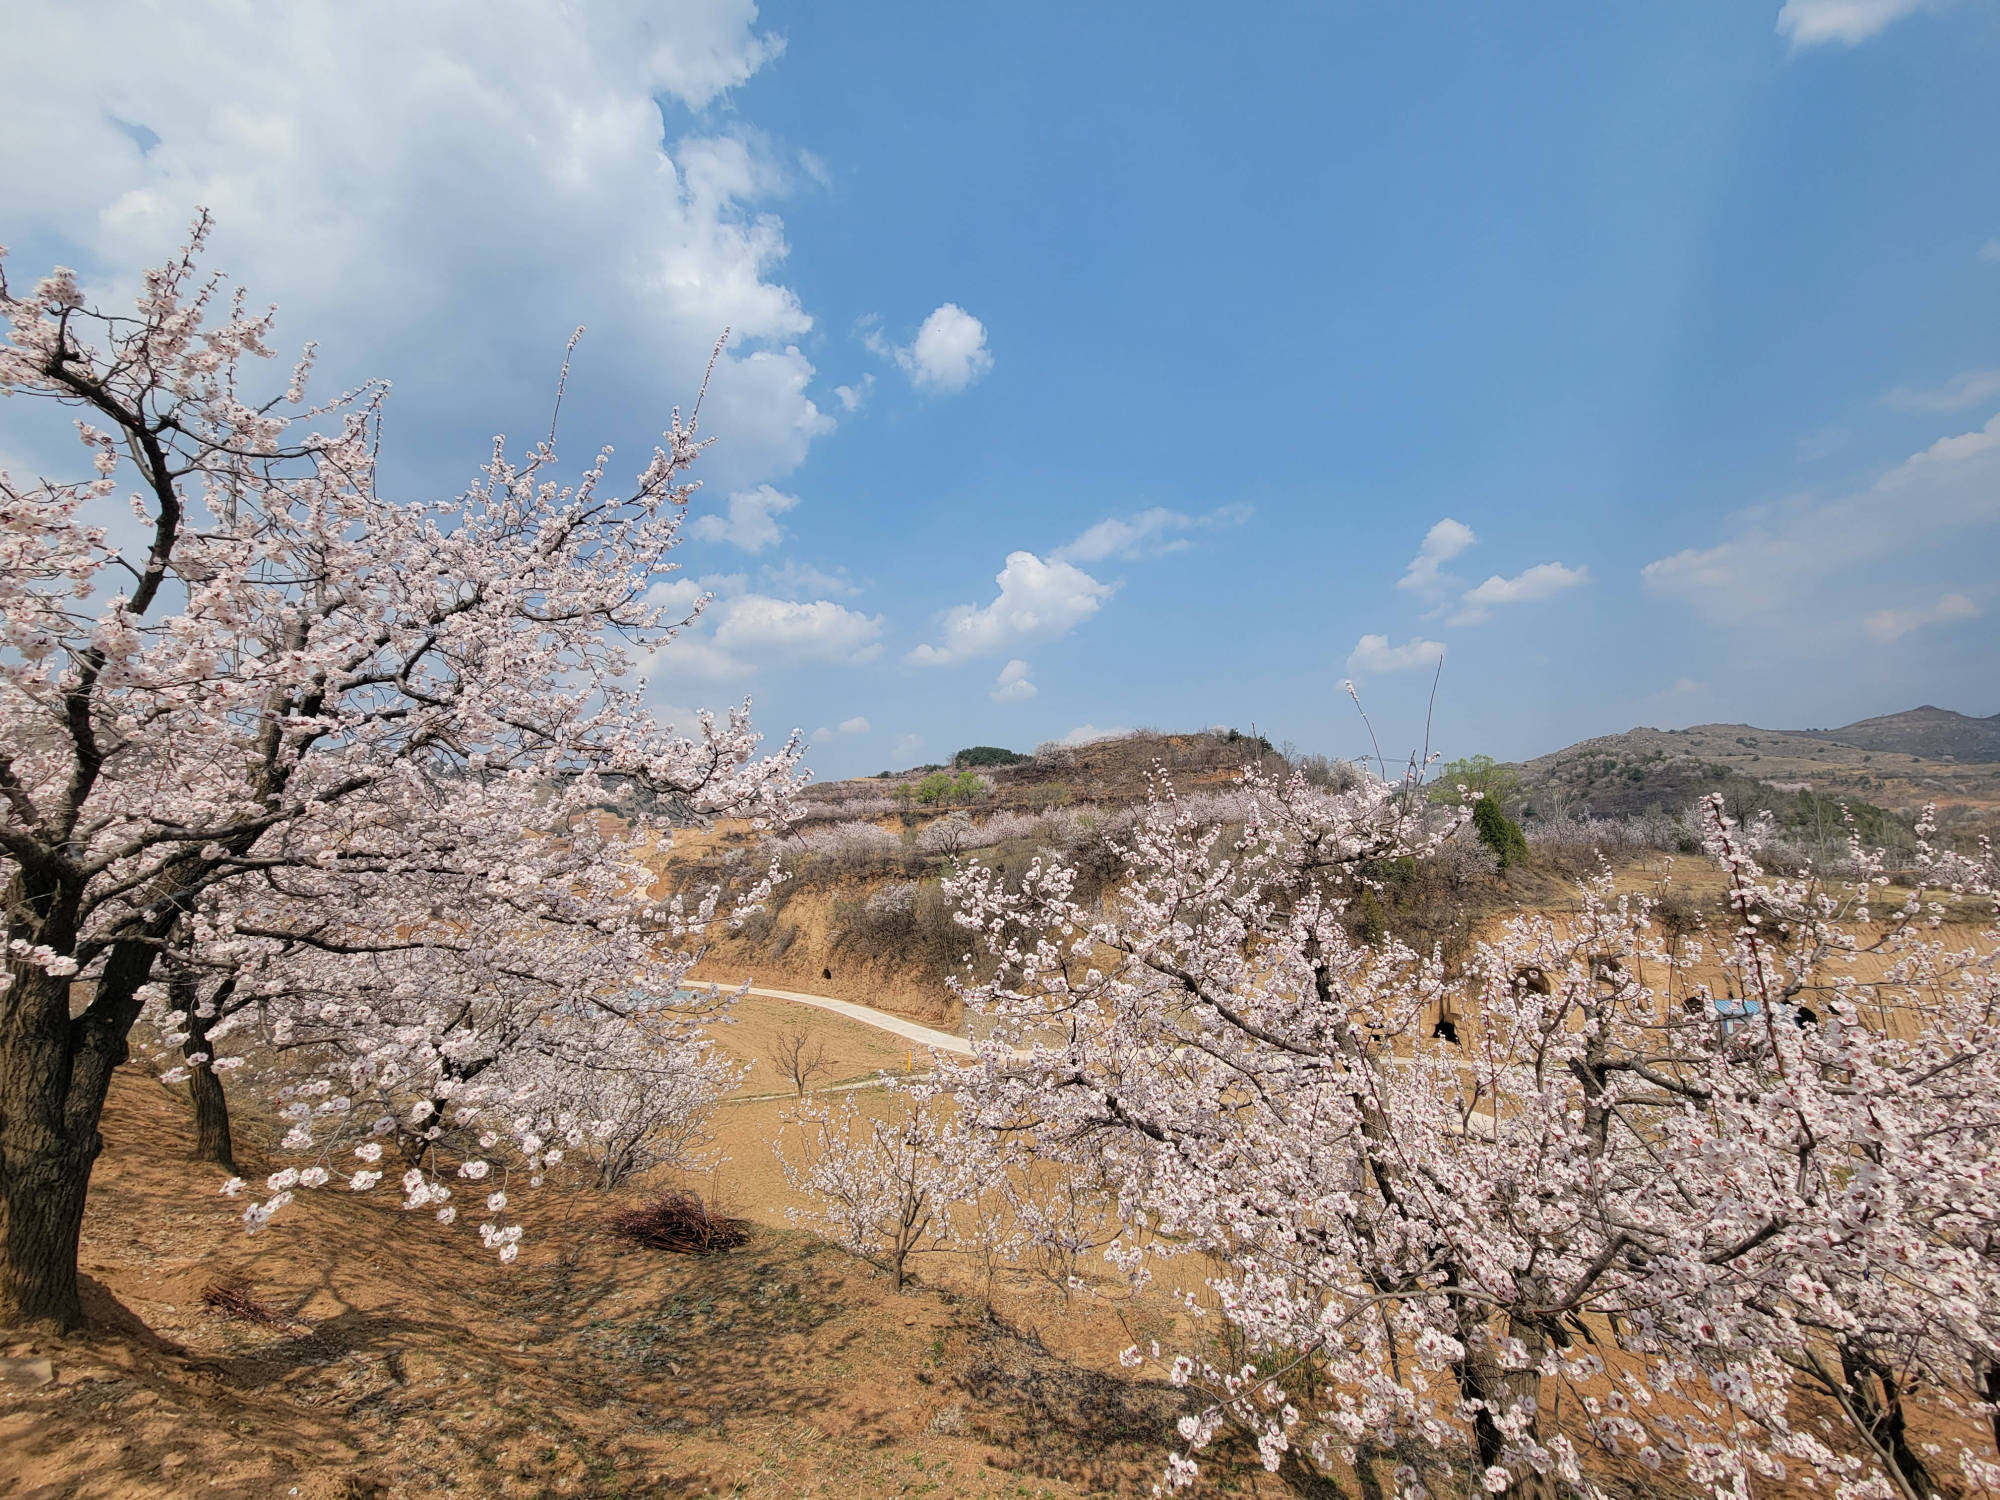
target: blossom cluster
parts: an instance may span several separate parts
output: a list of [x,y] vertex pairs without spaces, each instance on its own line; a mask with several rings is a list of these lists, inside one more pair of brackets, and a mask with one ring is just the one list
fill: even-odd
[[[1117,1232],[1105,1259],[1136,1285],[1167,1257],[1194,1257],[1247,1362],[1232,1368],[1184,1351],[1168,1374],[1208,1395],[1167,1468],[1169,1486],[1191,1482],[1200,1450],[1226,1430],[1247,1436],[1270,1468],[1330,1469],[1430,1448],[1492,1492],[1605,1494],[1605,1475],[1674,1468],[1703,1490],[1741,1494],[1758,1478],[1802,1474],[1849,1494],[1934,1492],[1939,1459],[1910,1437],[1903,1408],[1922,1391],[1961,1401],[1990,1388],[2000,1364],[2000,949],[1993,864],[1920,850],[1915,885],[1892,893],[1878,855],[1850,847],[1841,880],[1768,876],[1718,801],[1701,809],[1709,851],[1728,883],[1708,949],[1653,922],[1654,893],[1622,889],[1608,871],[1579,885],[1574,914],[1514,916],[1454,966],[1385,935],[1364,942],[1347,916],[1390,862],[1431,857],[1451,831],[1416,815],[1412,784],[1365,777],[1338,791],[1250,772],[1240,826],[1205,817],[1163,781],[1119,849],[1124,879],[1101,907],[1077,900],[1077,872],[1050,858],[1013,883],[974,865],[950,882],[961,920],[997,963],[995,976],[962,992],[992,1034],[976,1064],[943,1070],[965,1128],[1074,1171]],[[1847,1419],[1837,1439],[1798,1417],[1801,1388],[1826,1397]],[[1421,1475],[1403,1463],[1398,1488],[1420,1494]]]

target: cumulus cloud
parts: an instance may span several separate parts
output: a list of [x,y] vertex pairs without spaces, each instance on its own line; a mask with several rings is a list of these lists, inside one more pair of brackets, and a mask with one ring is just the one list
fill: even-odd
[[1580,567],[1573,569],[1554,561],[1535,565],[1510,578],[1495,574],[1462,595],[1459,608],[1452,616],[1449,623],[1459,625],[1480,623],[1489,618],[1495,608],[1544,600],[1587,581],[1588,569]]
[[1477,541],[1476,535],[1469,527],[1447,516],[1432,527],[1397,585],[1401,589],[1431,598],[1450,589],[1457,581],[1442,571],[1442,565],[1463,553]]
[[1949,413],[1980,405],[2000,396],[2000,369],[1976,369],[1962,372],[1939,386],[1928,388],[1898,387],[1881,397],[1884,404],[1898,410],[1931,413]]
[[1386,635],[1367,634],[1362,636],[1347,660],[1348,671],[1354,675],[1383,674],[1435,666],[1445,654],[1445,644],[1416,636],[1402,645],[1392,645]]
[[1963,622],[1979,618],[1981,611],[1974,601],[1963,594],[1949,592],[1927,606],[1908,609],[1883,609],[1870,614],[1863,621],[1864,632],[1872,639],[1882,643],[1892,642],[1928,626]]
[[1726,539],[1712,546],[1686,549],[1652,562],[1642,570],[1643,587],[1654,596],[1680,600],[1714,623],[1732,625],[1754,620],[1778,625],[1801,619],[1800,606],[1813,597],[1822,597],[1826,581],[1965,529],[2000,522],[2000,414],[1978,429],[1941,439],[1897,465],[1864,489],[1830,499],[1803,498],[1748,509],[1731,518]]
[[945,665],[1000,652],[1014,645],[1057,639],[1097,612],[1115,590],[1070,563],[1043,559],[1028,551],[1011,552],[996,579],[998,594],[986,606],[960,605],[943,615],[941,642],[919,645],[907,658],[918,665]]
[[741,575],[719,575],[693,580],[673,579],[655,586],[648,599],[675,614],[689,615],[706,599],[696,618],[652,658],[651,677],[723,680],[746,678],[759,670],[815,664],[862,664],[880,656],[884,620],[824,599],[808,601],[789,600],[750,590]]
[[1777,30],[1799,48],[1837,42],[1850,46],[1866,41],[1897,21],[1923,8],[1927,0],[1785,0],[1777,20]]
[[918,389],[946,393],[960,392],[989,371],[993,364],[984,323],[957,305],[947,301],[926,317],[911,344],[892,348],[875,332],[868,335],[870,347],[890,355]]
[[831,423],[808,394],[814,368],[796,346],[813,322],[775,272],[788,253],[781,221],[768,209],[795,174],[751,128],[702,128],[694,118],[777,56],[782,42],[757,30],[754,0],[690,0],[666,14],[637,0],[554,8],[523,0],[413,7],[382,0],[244,7],[109,0],[101,6],[39,6],[10,19],[9,41],[22,56],[91,57],[89,68],[16,70],[0,152],[11,235],[72,246],[87,283],[110,300],[130,290],[137,270],[167,257],[200,203],[216,212],[214,254],[260,302],[278,301],[283,344],[321,339],[324,388],[379,374],[397,380],[390,432],[442,432],[453,476],[476,461],[503,413],[538,435],[565,337],[579,321],[600,328],[580,351],[570,407],[594,413],[586,443],[659,431],[672,404],[691,401],[719,330],[735,329],[702,408],[705,427],[726,437],[702,463],[712,483],[742,487],[789,472]]
[[1029,677],[1031,669],[1028,662],[1017,658],[1009,660],[999,674],[989,696],[995,703],[1021,702],[1035,697],[1039,690]]
[[1247,505],[1231,504],[1199,517],[1168,508],[1154,507],[1127,517],[1113,517],[1096,523],[1071,542],[1050,554],[1057,561],[1088,563],[1113,558],[1131,558],[1183,550],[1192,545],[1188,532],[1243,523],[1252,513]]
[[892,746],[891,755],[893,759],[902,760],[912,757],[925,745],[924,736],[912,733],[898,735]]
[[871,373],[855,384],[836,385],[834,393],[844,412],[850,414],[859,411],[866,402],[873,389],[874,377]]
[[776,664],[811,662],[866,662],[879,654],[882,617],[863,615],[831,601],[790,601],[753,593],[722,601],[713,636],[716,646],[747,661]]
[[724,515],[708,514],[697,517],[689,524],[690,535],[703,540],[724,541],[753,554],[762,552],[782,540],[785,532],[775,518],[799,505],[798,497],[780,492],[766,483],[752,489],[731,494]]

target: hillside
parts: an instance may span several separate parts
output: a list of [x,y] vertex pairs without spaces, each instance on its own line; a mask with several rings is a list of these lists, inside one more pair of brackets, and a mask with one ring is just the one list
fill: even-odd
[[1768,791],[1763,800],[1807,794],[1818,800],[1871,804],[1907,818],[1935,802],[1949,827],[1980,827],[2000,812],[2000,755],[1985,746],[2000,745],[2000,720],[1978,720],[1936,709],[1921,709],[1827,731],[1770,730],[1747,724],[1706,724],[1672,731],[1643,727],[1582,742],[1521,764],[1522,802],[1533,817],[1586,811],[1600,818],[1658,811],[1680,813],[1699,795],[1737,783],[1761,783]]
[[1937,760],[1972,762],[2000,762],[2000,714],[1982,719],[1927,705],[1902,713],[1866,719],[1839,729],[1804,731],[1814,737],[1868,751],[1910,754]]
[[1165,769],[1177,787],[1188,789],[1226,784],[1246,766],[1274,755],[1268,740],[1234,730],[1185,733],[1136,732],[1073,746],[1049,745],[1010,764],[988,764],[975,755],[962,766],[926,766],[809,786],[805,797],[808,819],[879,816],[907,808],[908,800],[898,802],[899,788],[914,788],[934,773],[964,769],[990,784],[978,800],[981,812],[1038,812],[1053,807],[1083,805],[1121,806],[1144,800],[1154,769]]

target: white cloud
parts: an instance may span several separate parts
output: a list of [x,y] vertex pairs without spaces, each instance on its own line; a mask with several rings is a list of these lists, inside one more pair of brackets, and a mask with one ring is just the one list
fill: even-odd
[[1544,600],[1588,580],[1588,568],[1571,568],[1554,561],[1533,566],[1510,578],[1494,575],[1463,594],[1459,608],[1448,623],[1459,625],[1480,623],[1489,618],[1494,608]]
[[845,413],[852,414],[860,410],[872,392],[875,377],[871,373],[857,383],[837,385],[833,391]]
[[1898,387],[1882,396],[1883,404],[1905,412],[1948,413],[1979,405],[2000,396],[2000,369],[1976,369],[1962,372],[1939,386],[1925,389]]
[[753,489],[734,493],[728,498],[726,515],[707,514],[695,518],[690,524],[690,535],[703,540],[725,541],[753,554],[761,552],[781,541],[786,534],[775,517],[795,508],[799,503],[798,497],[785,494],[765,483]]
[[1476,535],[1468,526],[1448,517],[1434,524],[1396,587],[1428,597],[1447,591],[1457,581],[1442,572],[1442,564],[1460,555],[1477,541]]
[[1030,664],[1020,658],[1007,661],[988,696],[996,703],[1017,702],[1025,701],[1036,696],[1039,688],[1029,678]]
[[999,652],[1014,645],[1057,639],[1096,612],[1115,590],[1069,563],[1042,559],[1027,550],[1010,553],[996,578],[998,597],[983,607],[961,604],[942,616],[943,638],[939,645],[921,644],[907,658],[918,665],[944,665]]
[[742,575],[714,575],[691,581],[677,577],[655,585],[648,599],[676,614],[688,614],[705,594],[712,597],[700,616],[651,658],[648,674],[653,680],[690,678],[712,680],[742,679],[761,669],[816,664],[862,664],[880,656],[884,618],[863,614],[828,600],[795,601],[747,590]]
[[1896,21],[1923,8],[1926,0],[1785,0],[1778,17],[1777,30],[1799,48],[1835,42],[1852,46],[1869,39]]
[[1249,518],[1251,511],[1247,505],[1231,504],[1199,517],[1157,506],[1128,517],[1110,518],[1096,523],[1071,542],[1050,554],[1057,561],[1088,563],[1114,557],[1127,558],[1184,550],[1192,544],[1184,532],[1241,523]]
[[1446,652],[1444,644],[1417,636],[1399,646],[1392,645],[1386,635],[1368,634],[1362,636],[1347,660],[1348,671],[1355,675],[1391,673],[1418,668],[1433,668]]
[[992,368],[993,360],[986,341],[986,329],[979,319],[949,301],[935,309],[922,323],[912,344],[891,350],[893,357],[918,389],[950,393],[962,391]]
[[1710,547],[1686,549],[1650,563],[1641,572],[1646,591],[1660,597],[1680,599],[1713,623],[1734,625],[1753,620],[1780,626],[1807,618],[1801,607],[1814,598],[1823,602],[1810,616],[1823,629],[1827,579],[1915,548],[1957,530],[2000,522],[2000,418],[1998,414],[1979,429],[1942,439],[1900,463],[1865,489],[1829,500],[1805,498],[1751,508],[1730,519],[1727,539]]
[[1979,618],[1981,611],[1973,601],[1963,594],[1947,593],[1928,606],[1906,610],[1884,609],[1868,615],[1863,622],[1864,631],[1872,639],[1882,643],[1892,642],[1927,626],[1963,622]]
[[10,19],[9,44],[24,56],[92,56],[88,70],[28,69],[12,80],[0,155],[11,233],[74,245],[88,284],[110,300],[177,245],[198,203],[216,212],[214,259],[248,286],[253,304],[280,303],[279,349],[320,338],[325,391],[373,374],[397,379],[390,433],[439,432],[464,448],[467,470],[505,412],[522,440],[539,436],[563,340],[578,321],[600,329],[580,350],[570,409],[593,412],[592,430],[565,429],[584,445],[660,429],[672,404],[692,398],[718,332],[735,329],[701,412],[705,428],[725,438],[702,463],[711,482],[740,487],[790,471],[831,423],[807,394],[814,368],[795,344],[813,325],[791,289],[771,279],[789,250],[769,203],[795,174],[749,127],[699,127],[663,145],[663,113],[681,122],[759,72],[783,45],[757,30],[754,0],[689,0],[666,14],[637,0],[555,8],[521,0],[410,6],[379,0],[263,6],[157,6],[141,0],[109,0],[100,6],[39,6]]
[[1984,243],[1978,253],[1978,258],[1989,263],[2000,263],[2000,237]]
[[790,601],[759,594],[745,594],[721,602],[714,636],[716,646],[746,660],[774,664],[795,664],[803,662],[866,662],[879,654],[883,621],[880,616],[867,616],[827,600],[807,602]]
[[897,737],[891,748],[891,758],[895,760],[903,760],[914,756],[925,744],[924,737],[913,733],[905,733]]
[[814,731],[811,738],[814,743],[822,743],[837,737],[853,737],[869,733],[872,727],[869,720],[862,716],[856,716],[842,721],[835,728],[822,727]]
[[768,587],[793,595],[810,594],[837,597],[853,597],[862,592],[843,569],[827,572],[811,565],[793,561],[776,564],[760,568],[760,577]]

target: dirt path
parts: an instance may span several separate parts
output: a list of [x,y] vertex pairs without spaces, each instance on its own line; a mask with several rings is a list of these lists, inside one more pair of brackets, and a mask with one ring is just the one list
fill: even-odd
[[972,1045],[966,1038],[912,1021],[872,1007],[831,997],[779,989],[751,986],[746,992],[751,995],[783,1000],[831,1012],[890,1033],[919,1045],[968,1057],[974,1055]]

